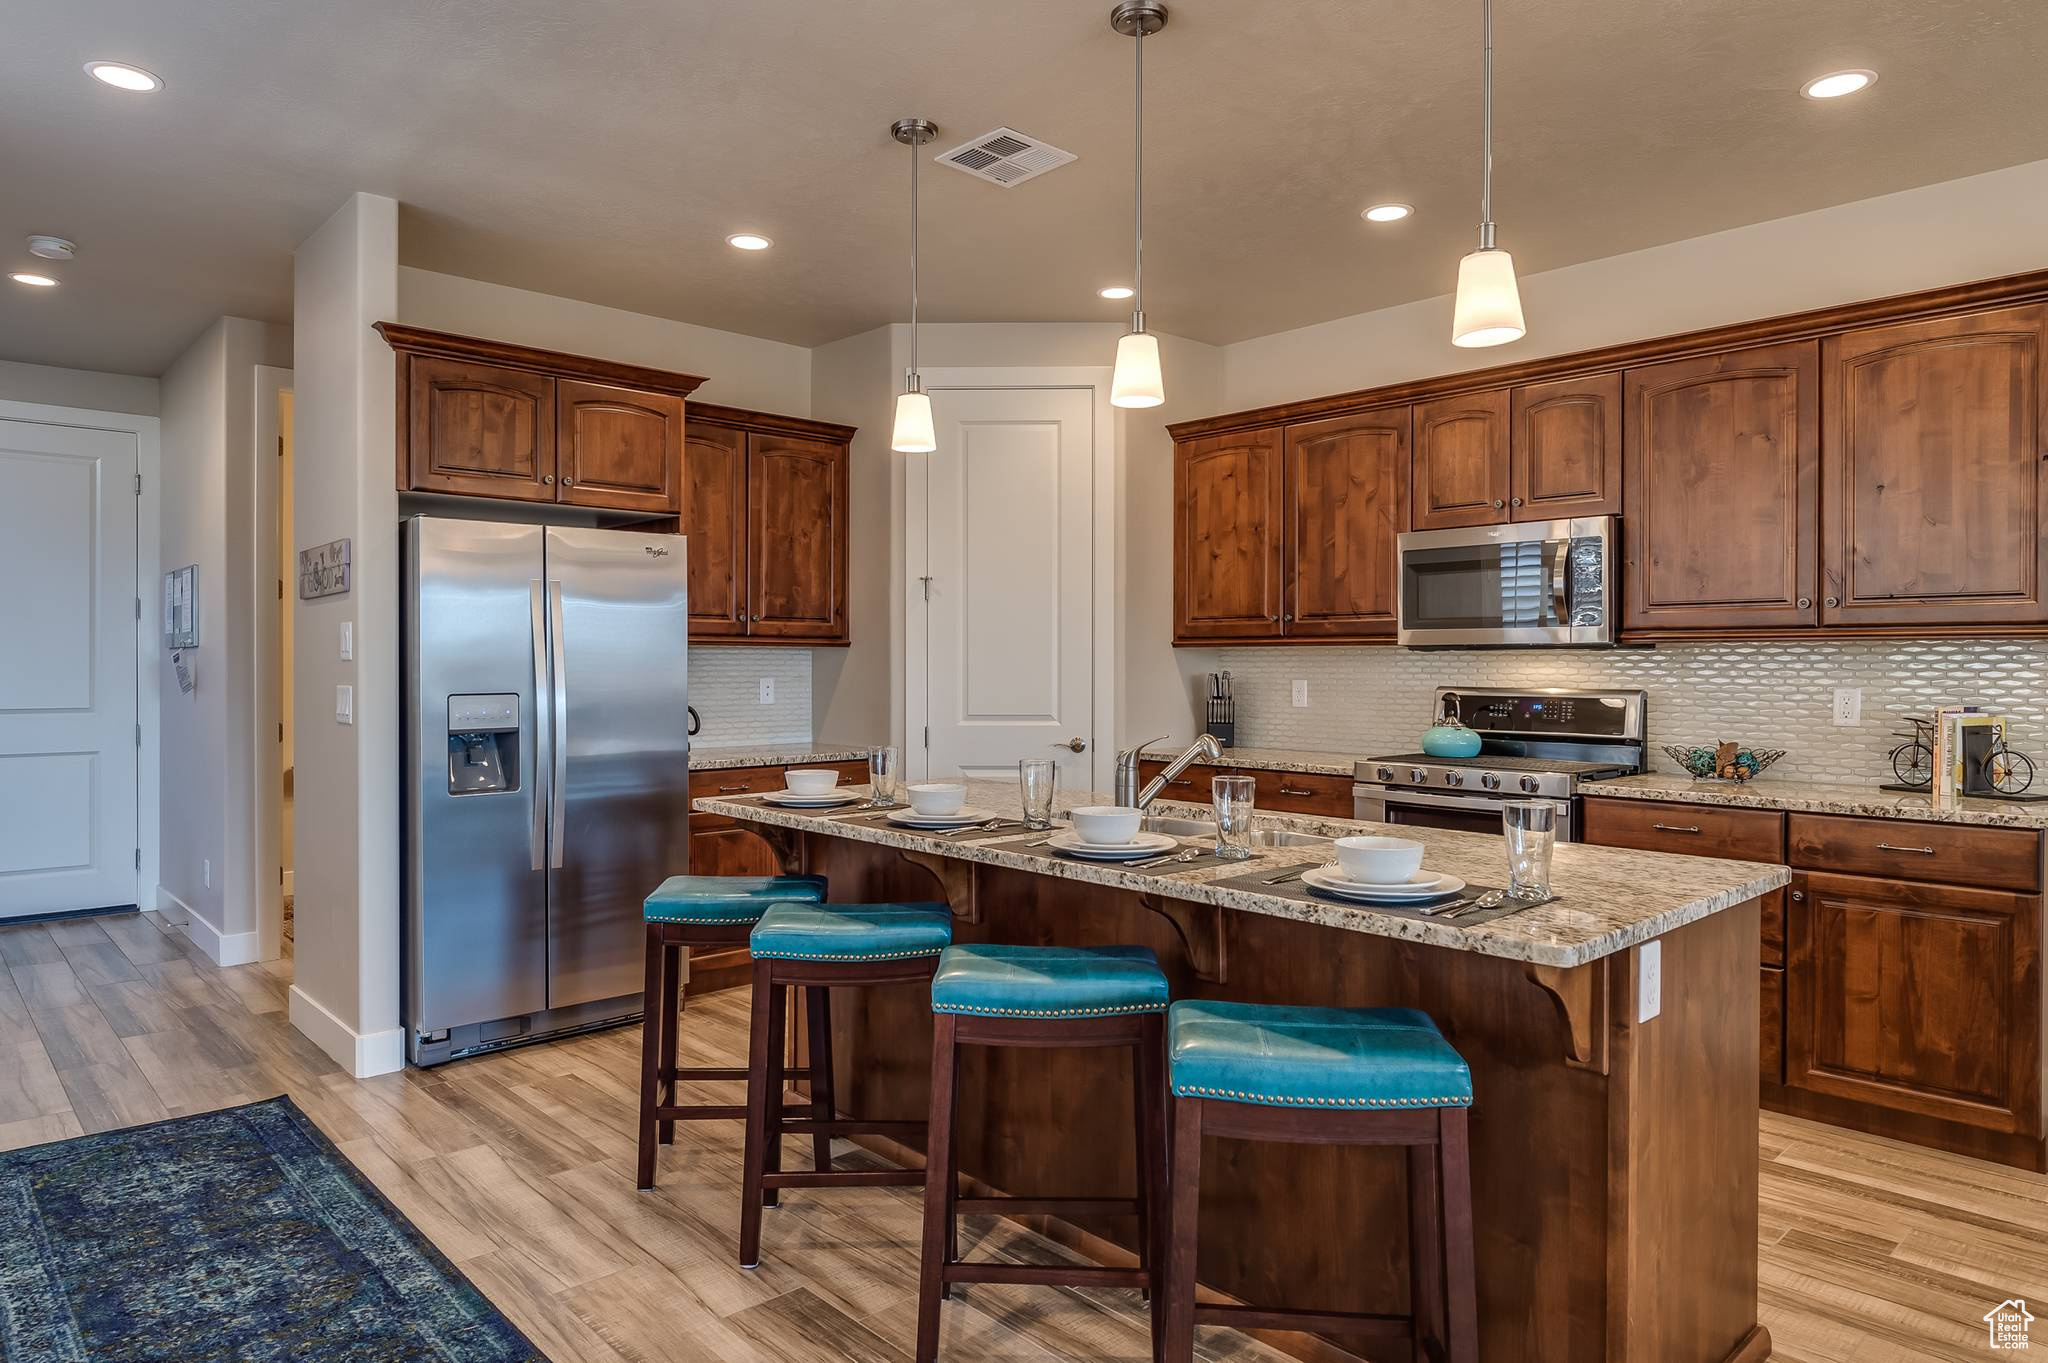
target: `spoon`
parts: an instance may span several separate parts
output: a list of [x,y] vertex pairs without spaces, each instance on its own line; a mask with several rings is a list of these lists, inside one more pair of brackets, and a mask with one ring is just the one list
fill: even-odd
[[981,824],[967,826],[952,830],[942,835],[949,838],[957,837],[972,832],[993,831],[999,829],[1003,826],[1003,819],[993,819]]
[[1174,863],[1191,862],[1203,855],[1202,849],[1195,847],[1186,847],[1175,853],[1131,864],[1132,869],[1148,869]]

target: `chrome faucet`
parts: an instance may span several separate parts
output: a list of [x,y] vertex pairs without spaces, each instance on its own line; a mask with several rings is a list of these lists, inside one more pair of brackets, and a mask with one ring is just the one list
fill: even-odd
[[1140,754],[1149,744],[1167,736],[1146,740],[1117,754],[1115,769],[1115,795],[1118,805],[1147,809],[1170,781],[1198,759],[1219,760],[1221,755],[1220,745],[1212,735],[1204,733],[1185,751],[1168,763],[1159,775],[1140,789],[1138,783]]

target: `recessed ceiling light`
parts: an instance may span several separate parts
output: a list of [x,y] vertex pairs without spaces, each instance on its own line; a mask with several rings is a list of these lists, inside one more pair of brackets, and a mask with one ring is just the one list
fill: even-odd
[[1826,74],[1809,81],[1800,90],[1806,98],[1821,100],[1837,98],[1861,91],[1873,83],[1877,77],[1877,73],[1867,69],[1850,69]]
[[1414,211],[1412,205],[1395,202],[1375,204],[1362,211],[1362,215],[1366,220],[1376,223],[1387,223],[1396,222],[1410,217]]
[[1126,286],[1110,286],[1098,290],[1098,296],[1107,300],[1126,300],[1134,297],[1134,290]]
[[726,237],[727,243],[734,248],[746,251],[759,251],[768,249],[773,244],[771,238],[755,233],[735,233]]
[[14,281],[24,285],[41,288],[57,287],[59,281],[55,278],[30,272],[14,272],[9,276]]
[[95,79],[109,86],[131,92],[154,92],[163,88],[164,81],[152,72],[130,64],[108,61],[91,61],[84,66],[85,71]]

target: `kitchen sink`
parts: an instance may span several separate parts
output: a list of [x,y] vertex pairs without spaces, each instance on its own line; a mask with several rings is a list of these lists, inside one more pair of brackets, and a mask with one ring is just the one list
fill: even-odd
[[[1176,816],[1147,816],[1142,827],[1147,831],[1179,837],[1215,839],[1217,826],[1213,820]],[[1256,848],[1275,849],[1305,847],[1328,847],[1334,840],[1324,836],[1282,829],[1254,828],[1250,842]]]

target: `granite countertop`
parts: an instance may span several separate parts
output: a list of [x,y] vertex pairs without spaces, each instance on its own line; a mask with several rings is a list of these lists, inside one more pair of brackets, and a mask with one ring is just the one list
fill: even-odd
[[[1202,765],[1282,772],[1296,772],[1350,777],[1354,774],[1355,764],[1368,756],[1319,751],[1260,747],[1235,747],[1224,749],[1221,757],[1213,763],[1199,758],[1195,765]],[[1169,751],[1149,746],[1141,752],[1147,760],[1172,761],[1186,746],[1182,745]]]
[[[1024,836],[1016,829],[955,839],[884,826],[868,826],[734,799],[706,798],[693,802],[697,811],[1080,881],[1532,963],[1569,969],[1608,956],[1789,883],[1789,871],[1778,866],[1570,844],[1557,845],[1553,867],[1554,902],[1473,926],[1334,902],[1304,901],[1213,884],[1259,871],[1335,860],[1327,846],[1265,850],[1249,861],[1163,875],[1122,869],[1114,865],[1025,855],[992,846]],[[1507,875],[1499,836],[1308,817],[1264,815],[1264,826],[1333,835],[1368,833],[1413,837],[1425,845],[1425,866],[1483,885],[1501,885]],[[1022,808],[1012,782],[969,782],[969,803],[1015,818]],[[1067,792],[1057,802],[1058,811],[1107,800],[1097,792]],[[1199,814],[1204,808],[1158,801],[1155,813]]]
[[872,747],[811,742],[736,746],[701,746],[693,744],[690,751],[689,770],[722,770],[761,766],[784,766],[866,760]]
[[1774,778],[1767,773],[1747,783],[1703,782],[1678,773],[1656,773],[1583,783],[1579,791],[1587,797],[1667,800],[1698,804],[1991,826],[2048,829],[2048,803],[2024,803],[1968,798],[1952,809],[1935,810],[1929,796],[1879,790],[1875,784],[1828,784]]

